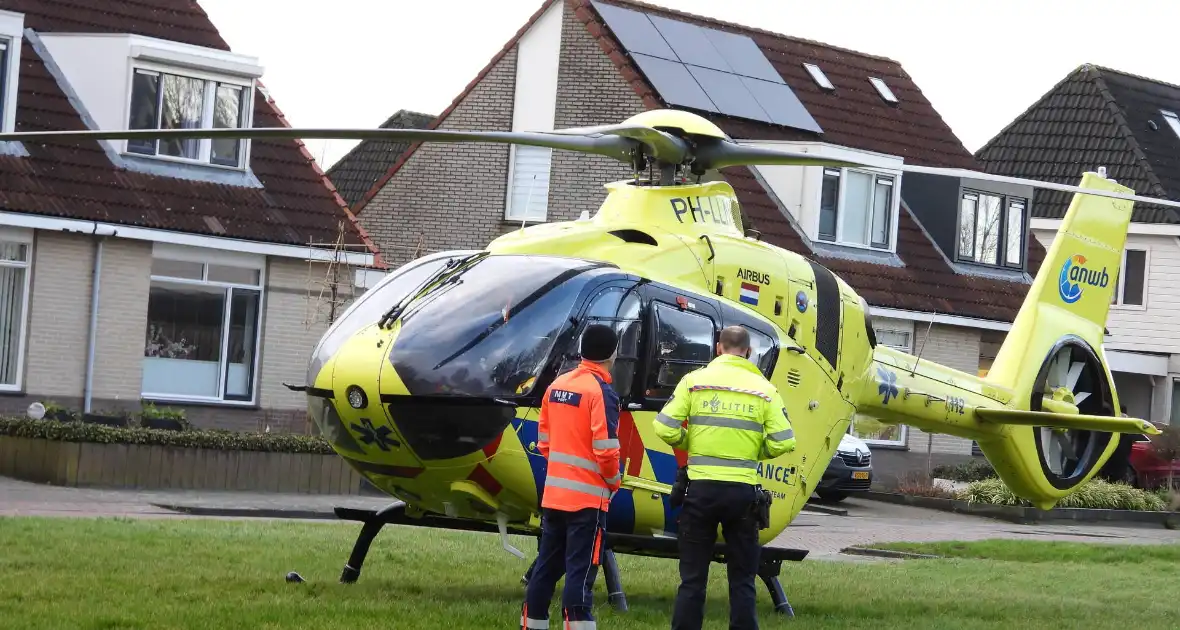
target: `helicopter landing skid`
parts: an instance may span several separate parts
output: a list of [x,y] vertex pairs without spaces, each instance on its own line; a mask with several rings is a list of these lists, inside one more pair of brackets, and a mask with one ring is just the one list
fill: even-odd
[[362,520],[363,526],[340,577],[340,583],[347,584],[355,583],[359,577],[364,562],[372,542],[383,527],[390,521],[391,517],[400,516],[405,510],[406,504],[399,501],[379,511],[371,513],[373,517]]

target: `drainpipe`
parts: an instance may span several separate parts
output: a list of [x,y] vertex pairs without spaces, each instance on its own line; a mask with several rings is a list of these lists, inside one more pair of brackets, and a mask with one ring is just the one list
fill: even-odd
[[117,232],[109,228],[100,234],[99,225],[96,221],[91,235],[98,237],[94,258],[92,288],[92,300],[90,318],[87,362],[84,395],[84,404],[83,413],[90,413],[92,409],[94,362],[95,358],[101,275],[103,248],[106,236],[114,236]]

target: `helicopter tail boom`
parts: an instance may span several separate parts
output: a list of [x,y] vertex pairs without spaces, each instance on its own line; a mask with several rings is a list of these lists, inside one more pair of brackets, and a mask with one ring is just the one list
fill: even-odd
[[[1003,482],[1017,494],[1045,510],[1087,482],[1100,470],[1118,445],[1121,433],[1158,434],[1151,422],[1123,416],[1103,348],[1106,320],[1116,288],[1132,209],[1132,201],[1092,195],[1076,194],[990,370],[983,376],[964,373],[878,345],[858,411],[889,423],[903,423],[931,432],[955,435],[975,440]],[[1126,194],[1133,191],[1093,172],[1082,177],[1081,187]]]

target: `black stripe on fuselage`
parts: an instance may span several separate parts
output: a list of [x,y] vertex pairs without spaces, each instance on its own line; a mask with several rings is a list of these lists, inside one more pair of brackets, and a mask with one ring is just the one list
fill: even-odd
[[816,349],[829,363],[836,370],[840,339],[841,304],[838,285],[834,275],[826,268],[812,260],[808,260],[814,274],[816,289]]

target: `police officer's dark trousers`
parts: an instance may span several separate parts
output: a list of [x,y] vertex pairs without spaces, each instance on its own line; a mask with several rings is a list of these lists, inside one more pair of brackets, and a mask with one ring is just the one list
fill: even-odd
[[531,627],[527,619],[547,620],[549,607],[558,581],[564,573],[566,577],[562,597],[562,623],[554,624],[550,627],[561,628],[567,620],[571,629],[594,629],[593,604],[593,587],[600,559],[607,514],[599,509],[588,508],[572,512],[544,508],[542,515],[542,530],[537,558],[527,585],[525,606],[522,612],[525,628]]
[[672,630],[699,630],[702,626],[707,580],[719,523],[726,543],[731,629],[754,630],[758,628],[755,605],[755,581],[761,550],[758,541],[758,530],[754,512],[755,488],[751,484],[705,480],[692,480],[689,485],[679,517],[678,533],[681,583],[677,593],[672,621]]

